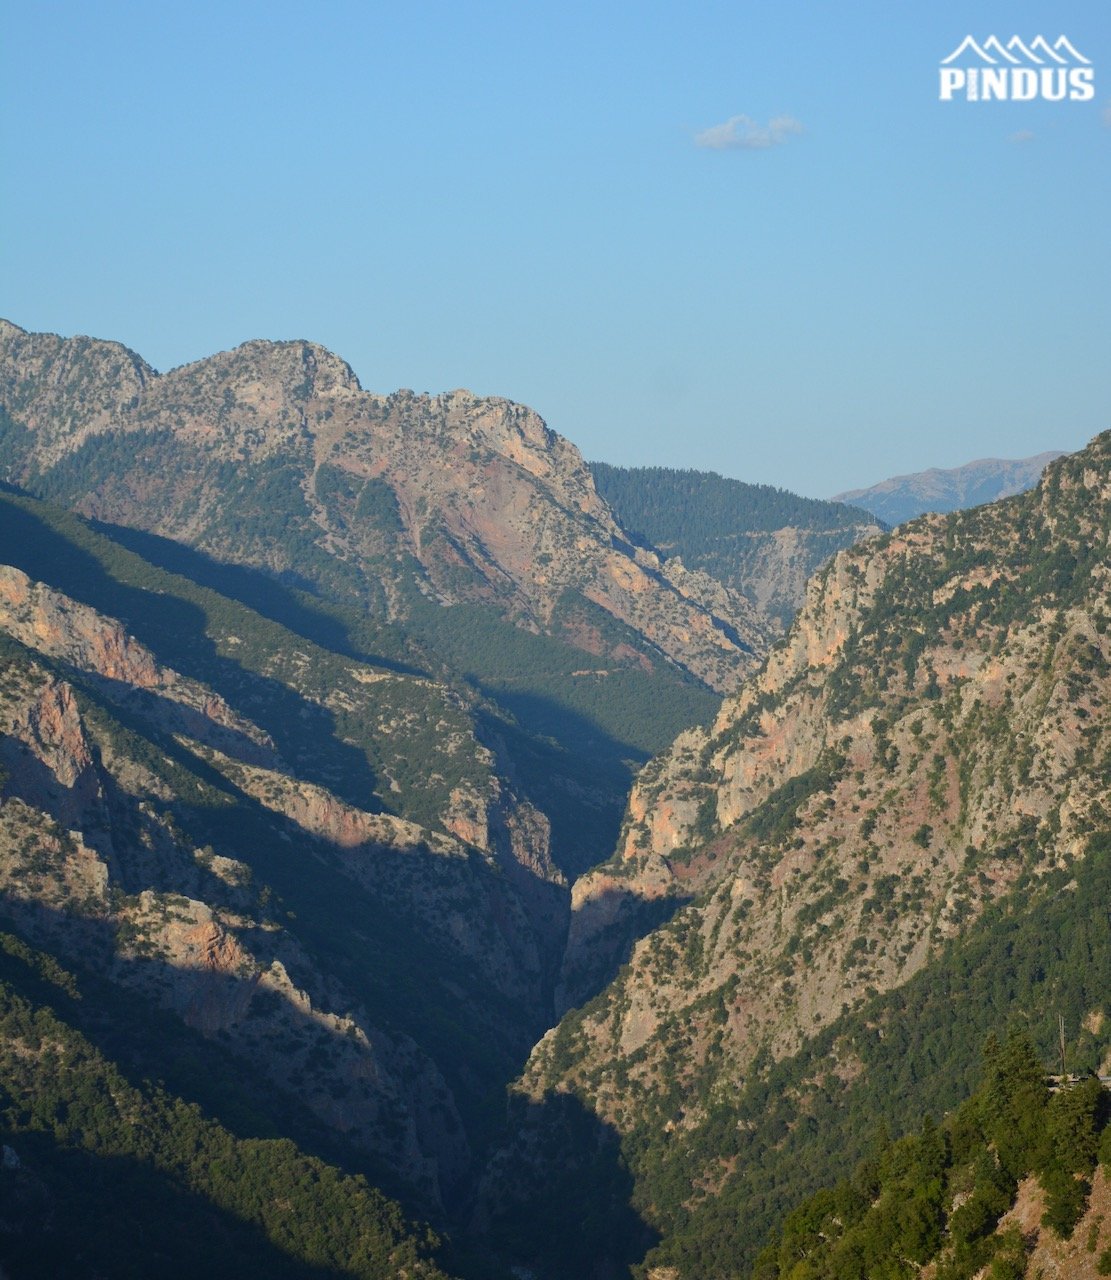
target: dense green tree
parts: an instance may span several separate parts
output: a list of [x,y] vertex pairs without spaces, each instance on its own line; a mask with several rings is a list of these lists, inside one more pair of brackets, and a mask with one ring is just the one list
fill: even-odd
[[919,1133],[895,1143],[884,1142],[877,1156],[862,1162],[848,1179],[820,1190],[788,1214],[775,1240],[758,1255],[752,1273],[756,1280],[882,1280],[917,1276],[920,1265],[937,1260],[936,1280],[968,1280],[990,1264],[991,1280],[1018,1280],[1026,1271],[1025,1241],[1016,1226],[997,1232],[999,1221],[1014,1203],[1018,1178],[1035,1171],[1047,1198],[1043,1225],[1067,1237],[1085,1210],[1097,1151],[1110,1133],[1106,1093],[1092,1076],[1049,1097],[1045,1073],[1028,1035],[1015,1027],[1002,1043],[992,1034],[985,1044],[982,1083],[969,1100],[937,1126],[927,1119]]
[[994,1143],[1002,1166],[1011,1177],[1020,1178],[1045,1162],[1048,1154],[1047,1141],[1046,1107],[1049,1098],[1044,1071],[1028,1034],[1016,1028],[1011,1031],[1006,1040],[986,1062],[986,1076],[983,1093],[983,1113],[985,1130]]

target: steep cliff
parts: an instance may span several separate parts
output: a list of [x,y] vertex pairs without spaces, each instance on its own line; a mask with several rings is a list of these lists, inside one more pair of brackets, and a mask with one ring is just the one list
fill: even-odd
[[[810,585],[806,604],[789,634],[738,696],[725,702],[712,728],[689,731],[642,772],[633,788],[617,857],[577,881],[568,971],[588,963],[597,946],[592,918],[605,922],[625,903],[666,893],[685,898],[728,882],[730,894],[756,899],[750,888],[784,903],[785,921],[806,903],[804,884],[829,894],[830,882],[844,878],[864,889],[894,874],[900,882],[921,873],[924,911],[942,935],[984,895],[964,882],[983,866],[993,884],[1019,869],[996,864],[994,848],[1047,840],[1050,822],[1055,846],[1074,848],[1089,808],[1100,801],[1101,776],[1087,767],[1104,731],[1101,687],[1105,672],[1104,594],[1107,586],[1107,436],[1073,462],[1058,462],[1034,497],[946,517],[929,517],[840,555]],[[869,925],[858,903],[841,924]],[[910,966],[926,954],[907,937]],[[840,1008],[839,989],[829,992],[830,1008]]]
[[[737,1128],[758,1122],[744,1111],[777,1063],[806,1062],[842,1090],[862,1069],[857,1051],[831,1049],[830,1036],[889,992],[924,989],[987,919],[1052,900],[1111,824],[1109,762],[1111,433],[1052,465],[1037,491],[993,506],[918,521],[841,553],[810,585],[805,605],[787,636],[707,731],[691,730],[638,777],[616,857],[575,884],[563,998],[575,1004],[624,961],[612,985],[542,1039],[519,1086],[539,1116],[550,1093],[570,1093],[624,1138],[648,1220],[673,1229],[692,1206],[743,1180],[767,1212],[768,1190],[757,1168],[736,1166]],[[667,1179],[690,1178],[686,1197]]]

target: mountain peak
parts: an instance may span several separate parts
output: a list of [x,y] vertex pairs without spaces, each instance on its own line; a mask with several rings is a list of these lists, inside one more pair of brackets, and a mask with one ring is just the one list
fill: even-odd
[[306,400],[314,396],[349,396],[362,392],[361,384],[349,364],[322,345],[303,339],[277,341],[265,339],[251,339],[231,349],[176,368],[166,376],[178,381],[199,378],[205,387],[215,379],[232,384],[232,390],[254,384],[276,384],[293,399]]

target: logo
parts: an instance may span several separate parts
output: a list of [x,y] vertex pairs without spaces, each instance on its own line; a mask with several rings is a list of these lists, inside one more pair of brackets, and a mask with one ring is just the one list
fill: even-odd
[[1094,69],[1089,59],[1080,54],[1063,34],[1051,46],[1041,34],[1027,45],[1016,34],[1005,45],[993,34],[980,44],[969,34],[939,66],[939,100],[946,101],[962,98],[969,102],[1008,101],[1088,101],[1095,97]]

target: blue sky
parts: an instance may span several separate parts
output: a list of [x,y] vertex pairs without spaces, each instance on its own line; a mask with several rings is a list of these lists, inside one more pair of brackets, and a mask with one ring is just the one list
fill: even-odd
[[[1079,445],[1111,423],[1111,15],[1105,3],[649,3],[245,3],[38,2],[7,8],[3,33],[0,312],[24,327],[121,339],[162,370],[254,337],[312,337],[348,359],[368,389],[438,391],[460,386],[529,403],[591,459],[709,468],[819,496],[902,472]],[[1064,35],[1095,66],[1095,100],[1063,103],[938,102],[937,66],[965,37],[1041,35]],[[698,139],[763,141],[764,146],[698,146]]]

